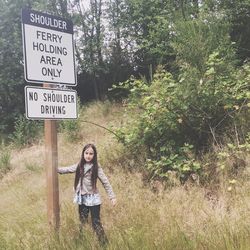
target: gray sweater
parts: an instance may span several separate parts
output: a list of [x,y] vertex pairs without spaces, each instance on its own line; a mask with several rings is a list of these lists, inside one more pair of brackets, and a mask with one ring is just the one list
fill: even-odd
[[[85,164],[84,169],[84,174],[85,174],[82,181],[82,185],[81,187],[81,182],[79,177],[79,181],[75,191],[76,193],[80,192],[81,195],[99,193],[98,189],[94,192],[91,182],[91,178],[92,170],[91,172],[92,164]],[[114,199],[115,197],[115,195],[113,191],[109,181],[107,177],[104,173],[102,168],[99,165],[98,170],[98,178],[101,182],[105,189],[110,199]],[[58,168],[58,173],[63,174],[71,173],[75,173],[78,165],[78,163],[67,167],[64,167]]]

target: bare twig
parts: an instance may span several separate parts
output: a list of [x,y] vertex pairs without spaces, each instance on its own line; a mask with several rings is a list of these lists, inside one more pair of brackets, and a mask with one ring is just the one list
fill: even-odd
[[119,140],[123,139],[113,131],[103,126],[93,122],[84,120],[81,122],[89,123],[96,126],[104,129],[116,136]]

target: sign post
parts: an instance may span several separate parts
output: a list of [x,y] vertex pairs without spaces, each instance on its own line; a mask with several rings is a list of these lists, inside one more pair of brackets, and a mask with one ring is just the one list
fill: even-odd
[[[59,189],[57,169],[58,167],[58,160],[57,137],[57,125],[55,120],[45,120],[44,123],[45,146],[45,160],[46,170],[47,192],[47,213],[49,225],[56,231],[58,231],[60,226],[60,218],[59,195]],[[44,84],[44,88],[49,87],[49,84]]]
[[60,221],[58,176],[57,172],[58,162],[56,119],[77,119],[77,103],[76,92],[71,90],[64,91],[53,88],[54,84],[76,86],[76,75],[74,54],[73,31],[73,24],[70,20],[29,9],[22,9],[22,33],[23,43],[25,80],[28,82],[44,84],[44,88],[25,87],[25,94],[26,116],[29,119],[44,119],[45,145],[45,158],[47,182],[47,210],[49,223],[55,230],[59,230]]
[[56,230],[58,230],[60,225],[60,221],[59,198],[59,193],[58,176],[57,172],[58,162],[57,139],[56,120],[44,120],[45,142],[45,151],[46,157],[45,162],[46,166],[47,186],[47,209],[48,221],[51,226]]

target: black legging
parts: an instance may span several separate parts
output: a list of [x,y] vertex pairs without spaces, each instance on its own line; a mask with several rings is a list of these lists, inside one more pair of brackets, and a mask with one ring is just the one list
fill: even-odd
[[80,221],[82,225],[87,222],[88,218],[89,210],[91,213],[92,226],[97,235],[98,239],[101,244],[106,244],[107,242],[107,238],[104,231],[103,227],[100,220],[100,205],[90,206],[83,205],[79,205],[79,215]]

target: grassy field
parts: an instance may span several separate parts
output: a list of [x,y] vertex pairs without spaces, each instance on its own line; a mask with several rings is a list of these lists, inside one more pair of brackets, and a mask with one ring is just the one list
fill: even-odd
[[[230,249],[245,250],[250,249],[250,188],[249,169],[249,160],[244,179],[236,183],[231,191],[227,191],[227,183],[225,179],[225,187],[215,192],[194,183],[189,183],[183,186],[177,184],[173,187],[166,187],[159,182],[144,183],[143,174],[136,170],[130,171],[126,170],[129,160],[129,155],[122,155],[122,146],[117,143],[113,135],[103,128],[92,125],[86,121],[94,122],[108,128],[115,126],[120,126],[127,120],[123,115],[123,108],[107,103],[94,103],[82,109],[79,122],[78,140],[72,142],[63,134],[58,134],[58,156],[59,166],[66,166],[79,160],[82,147],[85,143],[92,142],[96,144],[99,156],[99,160],[109,178],[117,197],[118,204],[114,209],[108,199],[103,188],[99,185],[103,200],[101,215],[102,221],[110,243],[106,249],[198,249]],[[89,224],[81,234],[79,230],[77,207],[72,201],[74,175],[65,175],[59,176],[60,203],[60,216],[61,224],[59,233],[55,233],[49,229],[47,221],[46,181],[44,161],[44,145],[42,140],[35,145],[18,150],[10,149],[11,169],[0,181],[0,249],[101,249]]]

